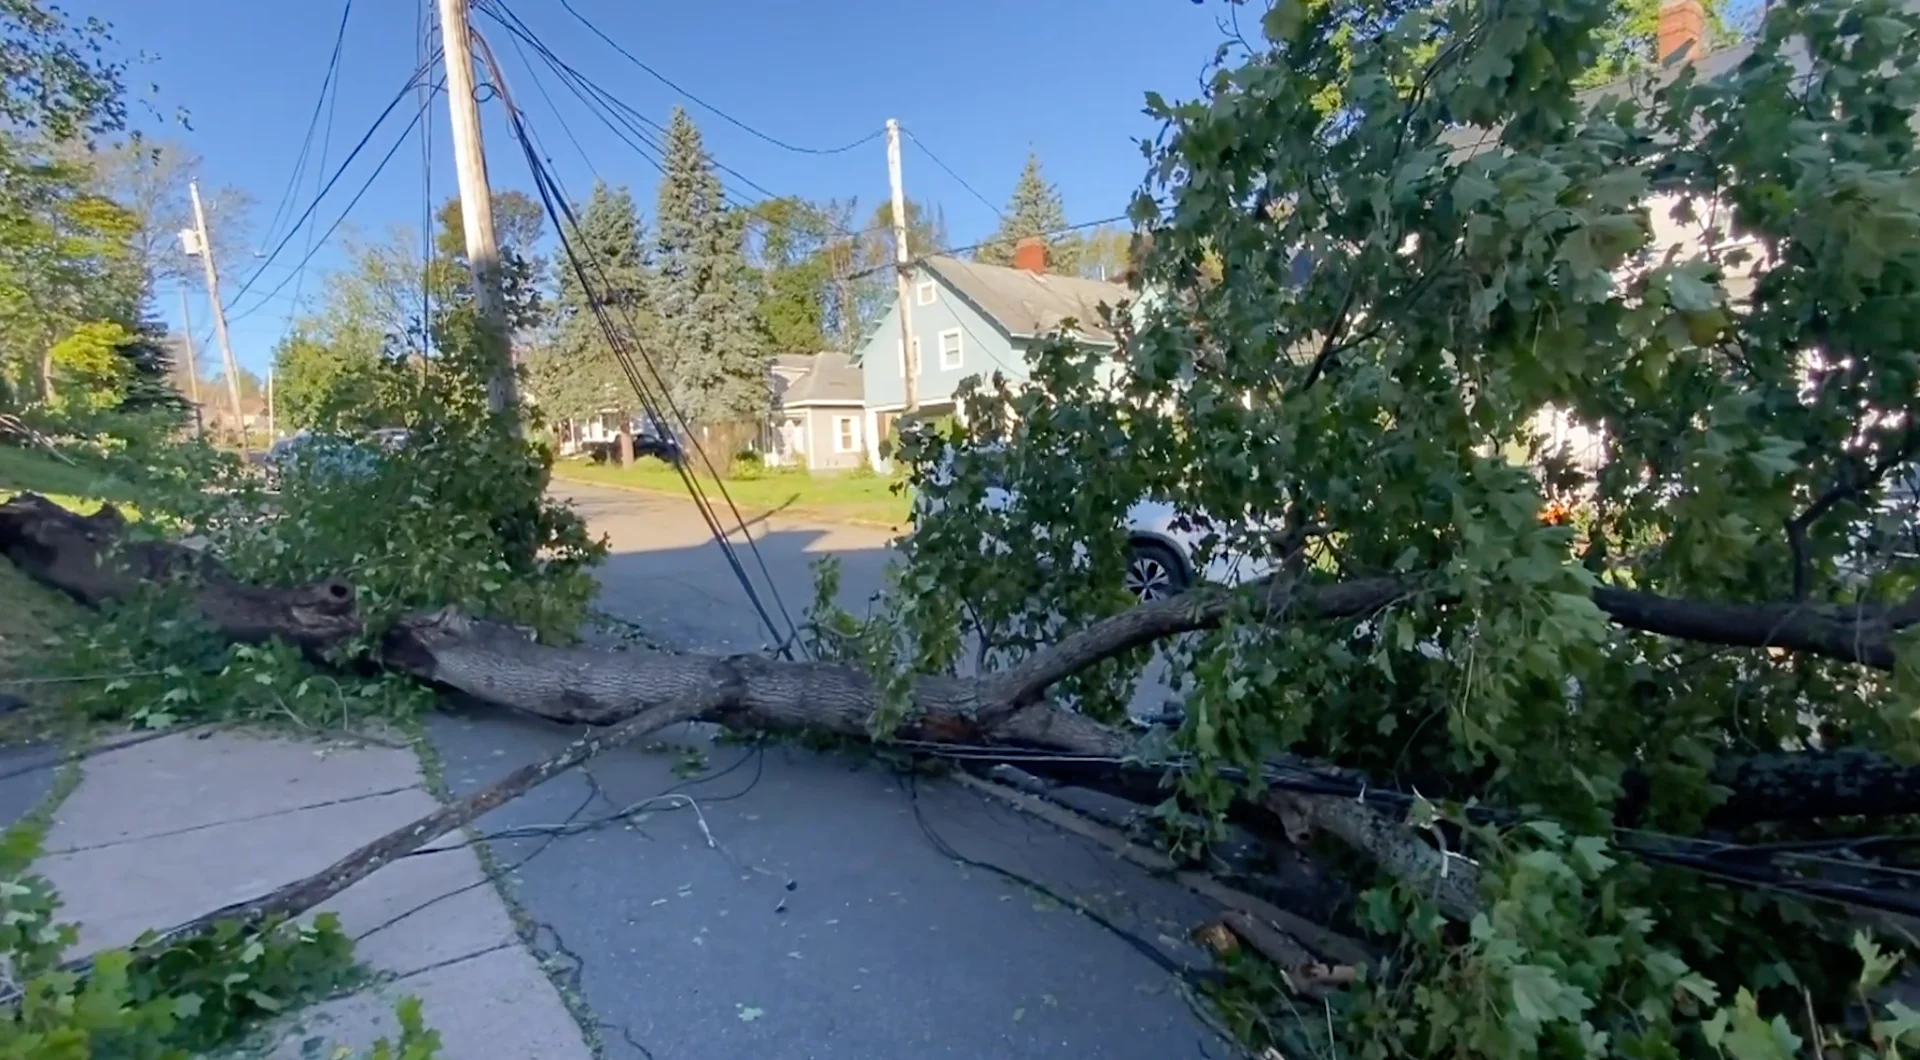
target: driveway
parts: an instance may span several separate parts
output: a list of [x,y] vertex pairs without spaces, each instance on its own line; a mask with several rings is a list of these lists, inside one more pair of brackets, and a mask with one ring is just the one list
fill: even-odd
[[[942,780],[904,774],[863,754],[822,754],[787,742],[744,746],[691,726],[652,748],[611,752],[481,819],[478,831],[527,830],[487,841],[534,944],[612,1060],[849,1060],[1109,1057],[1144,1060],[1234,1055],[1196,1017],[1167,965],[1202,961],[1185,937],[1210,911],[1182,889],[1141,873],[1104,850]],[[660,640],[689,649],[752,651],[770,641],[693,506],[671,499],[567,484],[563,493],[613,545],[601,605]],[[750,528],[780,594],[797,621],[812,594],[807,564],[821,555],[841,557],[844,605],[857,606],[879,590],[887,554],[884,532],[775,518]],[[488,711],[437,715],[428,729],[455,795],[467,793],[564,744],[574,729]],[[1106,923],[1077,914],[1019,879],[1080,900]],[[757,584],[764,577],[743,546]]]

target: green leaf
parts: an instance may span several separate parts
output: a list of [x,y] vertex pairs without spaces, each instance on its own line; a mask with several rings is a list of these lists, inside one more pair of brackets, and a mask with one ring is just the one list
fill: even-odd
[[282,1002],[258,990],[248,990],[244,996],[255,1005],[266,1011],[277,1013],[284,1007]]
[[1673,308],[1688,313],[1703,313],[1718,308],[1721,302],[1721,292],[1713,285],[1686,272],[1678,270],[1668,273],[1667,288]]

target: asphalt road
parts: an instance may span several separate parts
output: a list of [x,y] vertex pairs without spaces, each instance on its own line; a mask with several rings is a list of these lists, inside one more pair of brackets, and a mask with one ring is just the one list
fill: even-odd
[[[643,810],[605,828],[490,840],[543,955],[586,1008],[611,1060],[887,1060],[907,1056],[960,1060],[1103,1057],[1148,1060],[1232,1055],[1196,1018],[1166,964],[1199,960],[1185,936],[1208,912],[1184,891],[1143,874],[1098,848],[949,783],[904,775],[867,756],[822,754],[785,743],[743,747],[692,727],[651,748],[612,752],[481,819],[481,831],[607,818],[640,805]],[[662,640],[690,649],[749,651],[770,641],[694,509],[678,501],[572,486],[568,496],[613,545],[602,605]],[[880,589],[886,556],[884,532],[777,520],[752,528],[774,582],[797,621],[812,593],[807,563],[822,555],[842,558],[844,605],[857,606]],[[455,794],[468,792],[561,745],[574,734],[563,726],[487,713],[438,715],[429,729]],[[1085,903],[1106,926],[1003,874],[1009,872]]]
[[813,563],[831,555],[841,565],[840,605],[857,614],[881,591],[892,535],[884,530],[778,517],[749,521],[743,534],[729,511],[719,509],[734,554],[780,634],[778,639],[757,614],[740,579],[693,503],[676,498],[560,482],[554,491],[587,518],[593,531],[608,536],[612,553],[602,573],[600,609],[633,622],[683,648],[706,651],[751,651],[777,644],[803,619],[814,596]]

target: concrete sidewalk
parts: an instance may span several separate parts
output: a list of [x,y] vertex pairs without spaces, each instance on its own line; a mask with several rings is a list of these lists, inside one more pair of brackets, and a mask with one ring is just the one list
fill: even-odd
[[[314,873],[371,840],[436,808],[413,750],[337,742],[320,743],[204,729],[182,732],[100,753],[84,761],[82,782],[57,808],[38,867],[66,902],[62,919],[80,924],[79,953],[128,944],[144,930],[164,928]],[[406,994],[420,998],[428,1025],[439,1031],[448,1058],[529,1057],[582,1060],[593,1055],[557,990],[517,936],[509,910],[464,838],[455,834],[424,853],[388,865],[321,908],[338,913],[360,960],[387,980],[358,994],[315,1006],[266,1035],[265,1055],[290,1058],[332,1054],[335,1047],[365,1048],[381,1035],[395,1035],[393,1005]]]

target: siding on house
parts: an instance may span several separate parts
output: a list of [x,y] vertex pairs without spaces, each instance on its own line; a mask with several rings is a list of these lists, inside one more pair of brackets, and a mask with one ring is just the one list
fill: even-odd
[[[781,355],[770,363],[776,404],[770,459],[775,464],[797,464],[812,470],[844,470],[857,467],[869,459],[861,376],[845,353],[825,352],[807,355]],[[839,426],[850,420],[851,430],[843,434]]]
[[[923,406],[950,402],[962,381],[971,375],[989,376],[997,370],[1018,381],[1027,379],[1026,342],[1014,340],[944,283],[936,283],[935,301],[930,305],[919,304],[916,293],[911,315],[914,332],[919,344],[918,400]],[[905,405],[904,376],[900,364],[900,328],[897,305],[890,307],[859,353],[867,408],[882,411],[899,410]],[[941,365],[941,334],[956,333],[961,345],[959,366],[950,369]]]
[[[1014,381],[1028,378],[1027,353],[1033,342],[1056,330],[1063,321],[1072,319],[1085,342],[1111,346],[1114,339],[1101,323],[1100,304],[1117,305],[1131,298],[1131,291],[1117,284],[1055,273],[988,265],[935,255],[921,261],[911,287],[913,327],[919,350],[918,398],[921,405],[936,407],[950,403],[962,380],[1001,372]],[[860,352],[868,410],[881,413],[902,409],[905,400],[897,305],[890,308]],[[931,284],[932,302],[923,301]]]
[[[865,435],[865,417],[861,407],[856,404],[845,406],[816,406],[805,409],[808,452],[807,466],[813,470],[843,471],[857,468],[868,460],[868,444]],[[844,422],[851,425],[851,449],[843,448],[844,439],[840,429]]]

